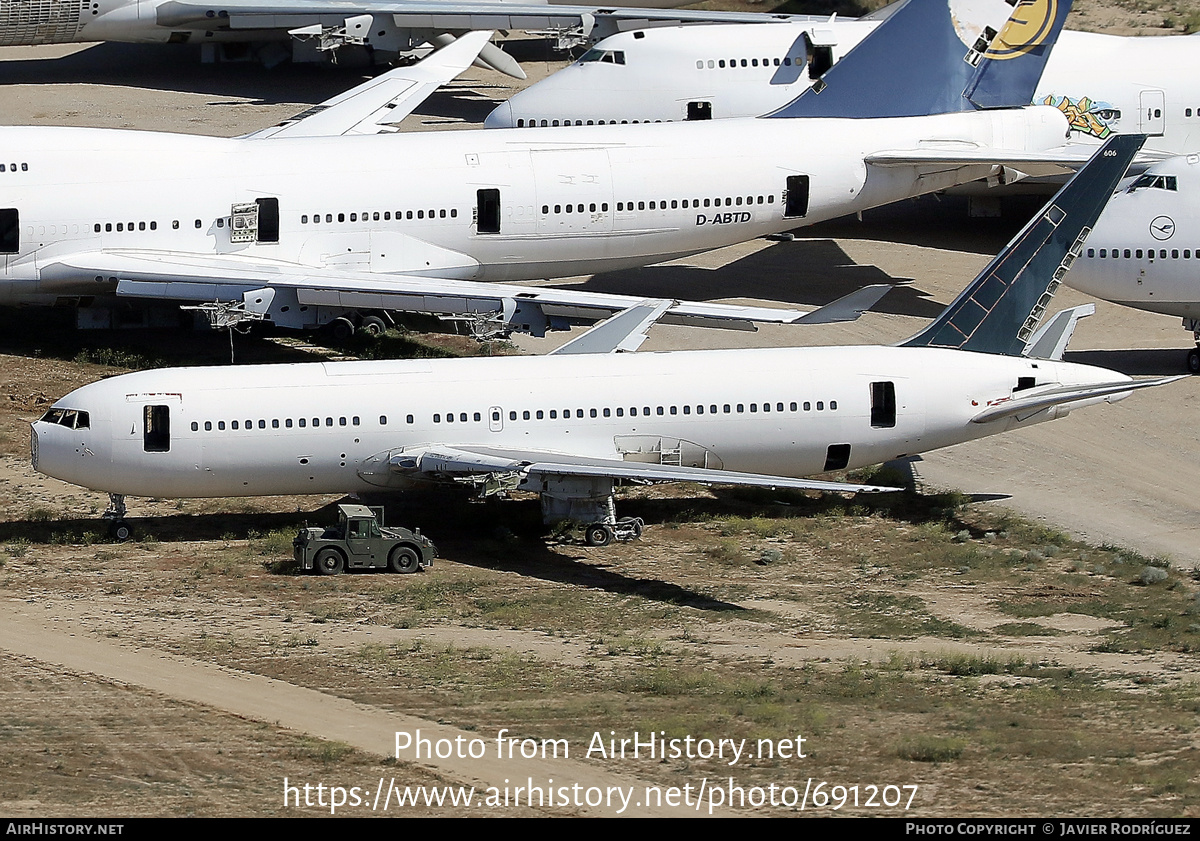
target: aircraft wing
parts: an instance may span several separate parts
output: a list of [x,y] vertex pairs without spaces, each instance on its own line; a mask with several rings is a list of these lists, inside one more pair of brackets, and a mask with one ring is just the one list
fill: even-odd
[[986,423],[1010,417],[1023,420],[1046,409],[1082,401],[1096,401],[1107,398],[1111,402],[1122,399],[1134,390],[1159,386],[1181,379],[1186,375],[1179,375],[1138,381],[1128,380],[1069,387],[1053,387],[1047,390],[1037,390],[1026,396],[997,401],[971,419],[972,423]]
[[507,476],[530,478],[559,476],[605,478],[635,483],[690,482],[850,493],[896,492],[902,488],[857,483],[826,481],[728,471],[710,468],[657,464],[543,451],[525,451],[468,446],[431,445],[422,447],[394,450],[377,457],[363,469],[370,471],[387,470],[394,474],[437,479],[481,480]]
[[[223,302],[245,306],[249,311],[270,316],[282,306],[321,306],[369,310],[389,310],[449,316],[489,316],[512,328],[537,335],[574,321],[594,321],[641,304],[639,297],[554,288],[478,282],[405,274],[387,274],[319,267],[227,254],[205,255],[113,249],[72,254],[48,261],[40,270],[42,284],[52,290],[56,284],[77,288],[100,277],[121,296],[204,303]],[[660,319],[661,323],[754,330],[754,322],[807,324],[853,321],[892,287],[885,285],[866,286],[817,310],[807,311],[674,300]]]
[[[866,164],[881,167],[941,167],[947,169],[985,165],[1000,166],[1017,170],[1025,176],[1039,177],[1069,175],[1083,166],[1096,153],[1096,145],[1074,143],[1044,151],[1007,151],[984,147],[931,146],[917,149],[883,150],[865,156]],[[1133,174],[1163,159],[1163,155],[1150,150],[1141,150],[1128,171]]]
[[393,132],[398,130],[397,125],[439,87],[451,81],[470,66],[489,42],[492,31],[475,31],[467,33],[414,65],[390,71],[274,126],[246,135],[243,139],[322,137]]
[[601,21],[620,22],[622,28],[636,28],[639,23],[752,23],[786,21],[828,22],[829,16],[774,15],[757,12],[722,12],[646,7],[655,5],[670,6],[671,2],[642,1],[634,8],[552,4],[530,0],[511,2],[504,0],[381,0],[375,3],[356,0],[278,0],[269,3],[252,0],[225,0],[218,6],[173,0],[156,6],[156,19],[159,26],[168,27],[254,29],[294,29],[318,22],[340,26],[346,18],[362,15],[390,15],[396,26],[442,32],[476,29],[531,30],[583,27],[588,30]]

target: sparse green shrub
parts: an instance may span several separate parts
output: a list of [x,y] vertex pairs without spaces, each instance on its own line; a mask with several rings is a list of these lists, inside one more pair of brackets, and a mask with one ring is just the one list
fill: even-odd
[[766,565],[779,562],[783,557],[783,552],[776,548],[769,548],[762,551],[759,560],[759,565]]
[[1160,583],[1168,578],[1168,574],[1166,570],[1155,566],[1146,566],[1141,572],[1139,578],[1141,585],[1148,586]]
[[960,758],[966,747],[966,743],[963,739],[931,736],[923,736],[902,743],[896,750],[896,755],[903,759],[919,762],[945,762]]
[[723,539],[705,550],[705,554],[711,559],[722,563],[734,565],[747,563],[747,559],[739,544],[731,539]]

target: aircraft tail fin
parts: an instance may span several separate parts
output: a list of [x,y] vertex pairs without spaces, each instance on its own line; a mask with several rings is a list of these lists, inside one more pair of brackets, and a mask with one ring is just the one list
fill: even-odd
[[929,346],[1008,355],[1021,355],[1034,335],[1063,277],[1078,255],[1085,240],[1145,139],[1145,135],[1116,135],[1111,137],[1009,244],[932,323],[901,346]]
[[989,108],[1018,107],[1030,104],[1043,69],[1069,11],[1072,0],[1007,0],[1015,8],[998,33],[985,25],[977,36],[959,30],[956,6],[964,0],[909,0],[798,98],[769,116],[778,118],[813,117],[866,118],[919,116]]

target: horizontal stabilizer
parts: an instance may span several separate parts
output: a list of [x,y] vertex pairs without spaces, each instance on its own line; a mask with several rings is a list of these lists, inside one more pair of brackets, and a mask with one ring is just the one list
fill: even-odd
[[[1048,177],[1070,175],[1082,168],[1093,156],[1097,147],[1091,144],[1077,143],[1066,143],[1061,146],[1044,151],[1008,150],[959,144],[955,147],[934,145],[916,149],[884,150],[869,153],[864,159],[868,164],[878,167],[927,167],[941,165],[951,168],[973,165],[994,165],[1018,169],[1023,177]],[[1157,151],[1141,149],[1127,171],[1132,175],[1172,156]]]
[[1038,330],[1029,341],[1022,355],[1030,358],[1052,360],[1061,360],[1080,319],[1093,315],[1096,305],[1089,303],[1059,312]]
[[491,31],[478,31],[465,34],[412,66],[398,68],[360,85],[275,126],[248,135],[243,139],[253,139],[339,136],[357,134],[374,134],[396,130],[395,125],[406,117],[438,88],[452,80],[471,66],[492,35]]
[[1022,420],[1048,408],[1084,401],[1107,399],[1111,402],[1116,402],[1135,390],[1159,386],[1185,378],[1181,375],[1140,381],[1129,380],[1080,386],[1058,387],[1019,398],[1015,398],[994,404],[971,419],[972,423],[981,424],[1012,417]]
[[646,332],[663,314],[672,305],[670,300],[647,300],[617,314],[593,327],[584,334],[552,351],[548,355],[586,354],[636,351],[647,337]]
[[433,477],[475,476],[492,473],[513,473],[525,476],[570,476],[604,478],[644,483],[685,481],[706,484],[736,485],[846,493],[896,492],[904,489],[894,487],[804,479],[701,468],[622,461],[560,453],[435,445],[427,448],[398,452],[389,460],[397,472],[418,472]]
[[887,284],[874,284],[859,289],[817,309],[798,319],[795,323],[810,325],[855,321],[868,311],[894,287]]

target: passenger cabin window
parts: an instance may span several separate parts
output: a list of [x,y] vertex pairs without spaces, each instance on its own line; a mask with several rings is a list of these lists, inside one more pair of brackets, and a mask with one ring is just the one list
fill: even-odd
[[784,218],[799,218],[807,215],[809,200],[810,184],[808,175],[787,176]]
[[170,429],[169,406],[146,405],[144,409],[144,452],[168,452],[170,448]]
[[894,382],[871,382],[871,426],[878,428],[891,428],[896,426],[896,404]]
[[18,210],[14,208],[0,209],[0,253],[19,253],[19,217]]

